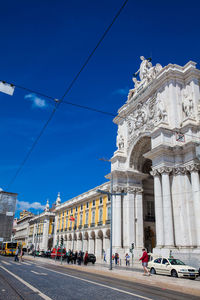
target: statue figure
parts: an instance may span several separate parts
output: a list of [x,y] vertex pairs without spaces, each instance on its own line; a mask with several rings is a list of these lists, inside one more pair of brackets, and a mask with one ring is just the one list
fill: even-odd
[[164,103],[161,99],[162,98],[158,97],[157,108],[157,119],[158,123],[160,121],[166,122],[167,120],[167,114],[166,109]]
[[194,116],[193,115],[193,104],[192,97],[187,94],[189,93],[184,93],[184,96],[182,106],[183,111],[185,115],[185,118],[190,117]]
[[140,79],[142,82],[142,80],[147,78],[148,71],[152,68],[152,64],[149,60],[144,58],[144,56],[140,56],[140,58],[142,61],[140,65],[139,74]]
[[117,138],[117,146],[119,150],[125,149],[124,148],[124,139],[122,135],[118,135]]
[[136,90],[137,88],[139,84],[139,83],[136,77],[133,77],[132,80],[134,82],[135,86]]

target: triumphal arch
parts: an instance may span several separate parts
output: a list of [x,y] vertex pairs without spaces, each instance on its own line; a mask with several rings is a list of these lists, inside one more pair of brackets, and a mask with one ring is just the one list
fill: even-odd
[[139,70],[134,74],[133,80],[135,87],[129,91],[126,103],[119,109],[118,114],[114,121],[118,126],[117,141],[117,148],[111,160],[111,172],[114,191],[127,193],[124,195],[117,195],[113,197],[113,244],[114,250],[122,255],[128,251],[134,242],[134,254],[137,258],[143,247],[160,255],[174,255],[186,260],[190,259],[200,260],[200,166],[199,155],[200,133],[200,71],[196,67],[196,63],[189,61],[184,67],[174,64],[169,64],[163,68],[159,63],[153,66],[150,60],[142,57]]

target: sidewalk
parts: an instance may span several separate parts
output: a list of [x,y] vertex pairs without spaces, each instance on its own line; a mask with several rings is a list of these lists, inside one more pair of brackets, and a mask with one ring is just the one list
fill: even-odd
[[56,261],[51,259],[41,258],[37,257],[35,258],[31,256],[25,256],[24,259],[29,261],[42,262],[53,265],[62,266],[63,268],[74,269],[95,274],[112,277],[113,278],[135,282],[136,282],[150,286],[154,286],[159,287],[163,289],[176,290],[174,291],[180,292],[191,295],[198,296],[200,297],[200,280],[193,280],[178,278],[173,278],[169,276],[156,275],[148,276],[143,276],[142,267],[137,269],[133,268],[129,269],[125,267],[118,266],[113,268],[113,271],[109,270],[109,266],[104,264],[96,264],[94,265],[90,264],[86,266],[82,264],[81,266],[69,264],[69,265],[64,261],[62,265],[60,261]]

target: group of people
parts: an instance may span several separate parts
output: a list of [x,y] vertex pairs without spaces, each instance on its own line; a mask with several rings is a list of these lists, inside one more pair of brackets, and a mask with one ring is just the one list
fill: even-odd
[[68,249],[70,250],[66,252],[66,257],[68,265],[71,261],[72,264],[76,264],[76,263],[80,266],[83,261],[84,265],[87,265],[88,263],[88,251],[85,252],[85,255],[80,249],[79,253],[78,251],[73,252],[73,250]]
[[22,258],[24,254],[23,248],[21,247],[22,248],[18,247],[17,248],[15,252],[15,256],[14,260],[15,262],[19,262],[19,257],[17,256],[20,256],[20,260],[22,263],[23,259]]

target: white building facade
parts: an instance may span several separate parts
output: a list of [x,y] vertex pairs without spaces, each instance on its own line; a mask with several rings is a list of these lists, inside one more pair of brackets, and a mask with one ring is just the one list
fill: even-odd
[[[200,261],[200,163],[198,155],[198,146],[200,142],[200,71],[196,67],[196,63],[190,61],[183,67],[173,64],[163,67],[159,64],[152,66],[151,62],[141,56],[141,65],[133,80],[136,88],[130,90],[126,103],[119,109],[118,115],[113,121],[118,125],[117,148],[111,160],[111,169],[114,191],[127,193],[125,196],[113,196],[113,252],[118,252],[123,256],[130,248],[133,242],[135,246],[134,255],[139,256],[143,247],[160,255],[173,255],[195,264]],[[136,78],[139,73],[139,80]]]

